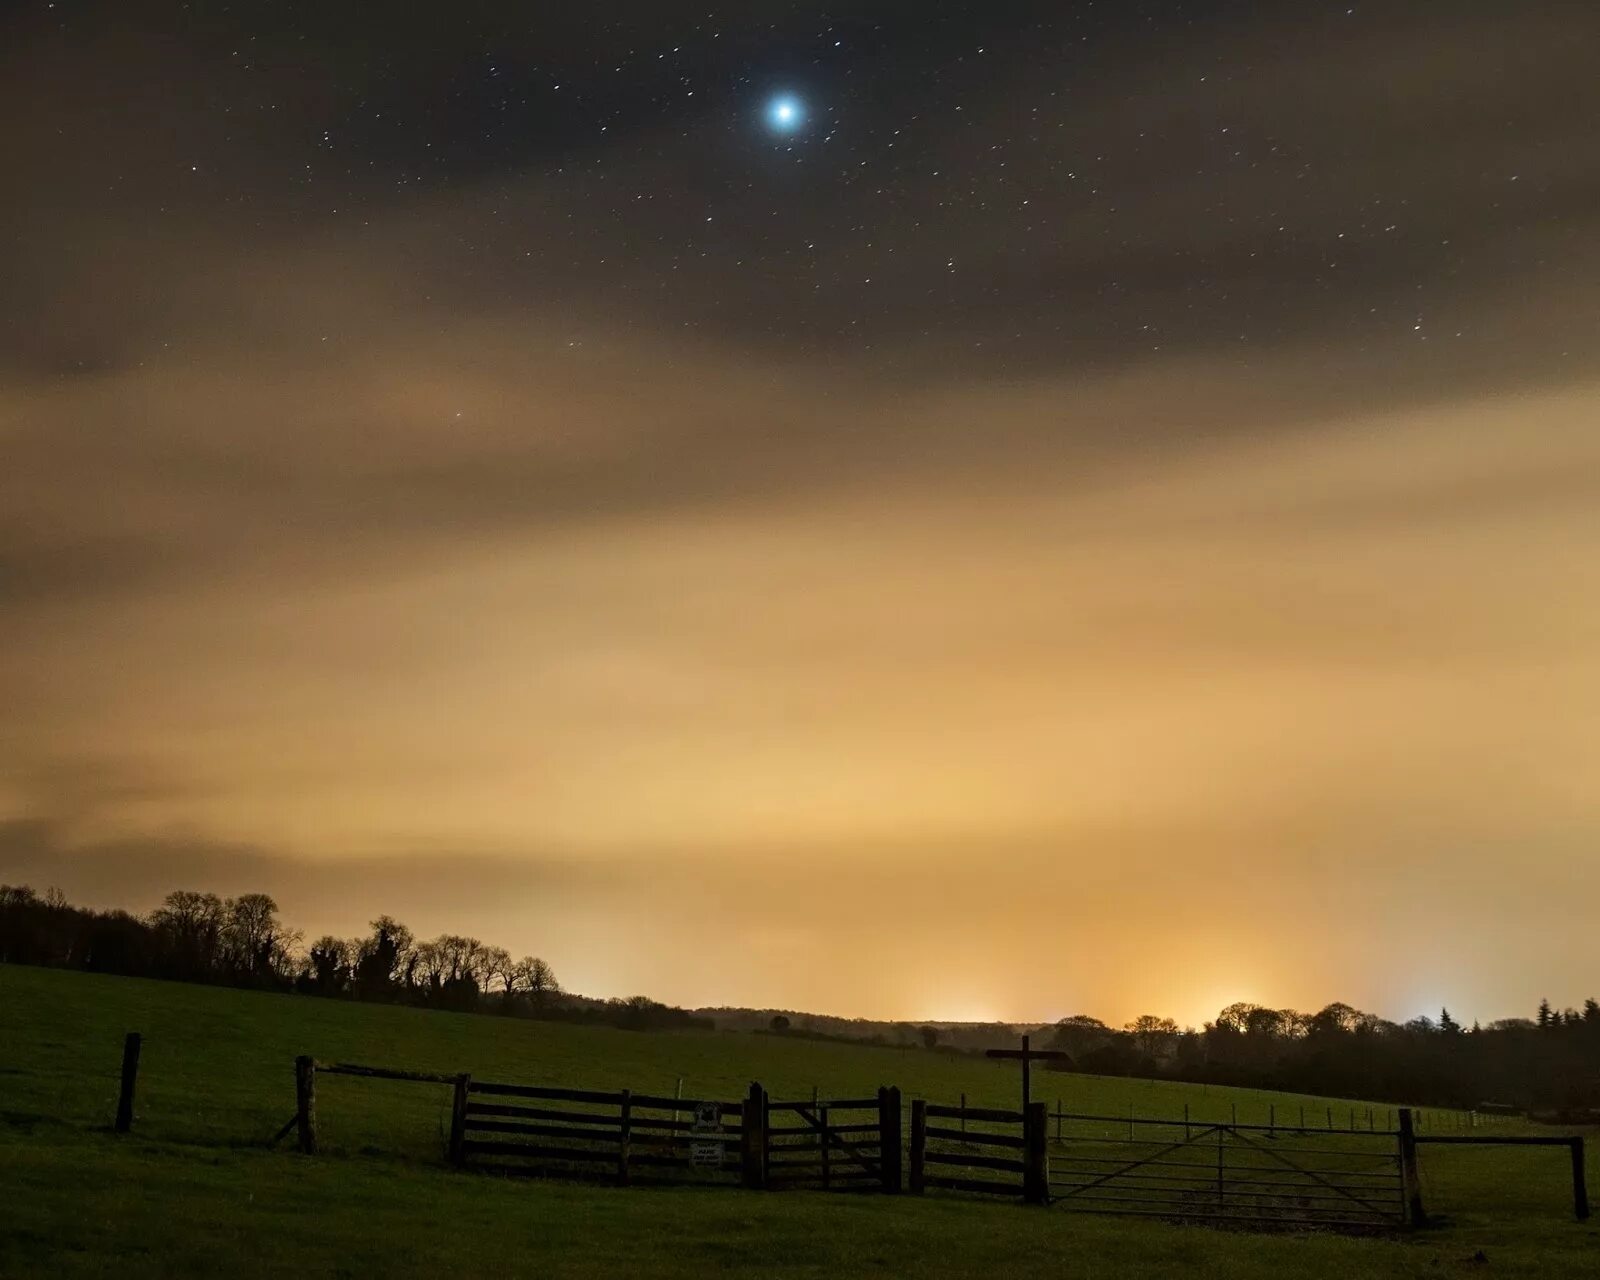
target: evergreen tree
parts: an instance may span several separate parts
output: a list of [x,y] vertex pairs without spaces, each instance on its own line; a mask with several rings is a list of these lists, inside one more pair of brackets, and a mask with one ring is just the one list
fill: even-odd
[[1447,1008],[1442,1008],[1439,1023],[1439,1031],[1449,1034],[1458,1034],[1461,1030],[1460,1025],[1449,1013]]
[[1554,1023],[1554,1017],[1548,998],[1540,1000],[1537,1013],[1537,1024],[1540,1029],[1550,1029]]

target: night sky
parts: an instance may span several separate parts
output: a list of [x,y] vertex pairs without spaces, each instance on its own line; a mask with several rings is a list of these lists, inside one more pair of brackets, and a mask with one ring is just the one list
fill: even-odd
[[[179,4],[23,2],[0,12],[0,879],[59,885],[75,900],[147,909],[169,887],[269,891],[307,932],[357,932],[378,912],[543,955],[580,991],[896,1017],[1208,1016],[1234,999],[1493,1017],[1580,999],[1600,961],[1600,735],[1600,10],[1589,4],[874,3],[850,6]],[[853,972],[864,935],[881,961],[869,978]]]

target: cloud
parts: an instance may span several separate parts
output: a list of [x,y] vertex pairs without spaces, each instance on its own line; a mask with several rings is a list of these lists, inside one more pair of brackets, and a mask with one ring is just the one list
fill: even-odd
[[[1115,1015],[1242,996],[1313,1005],[1336,994],[1399,1014],[1391,974],[1444,956],[1497,1014],[1590,957],[1575,921],[1558,947],[1536,936],[1587,864],[1597,669],[1595,365],[1592,181],[1572,132],[1595,91],[1570,28],[1538,15],[1368,27],[1330,19],[1076,47],[997,45],[990,65],[953,48],[940,94],[909,94],[926,65],[882,52],[895,101],[928,104],[893,120],[872,88],[839,87],[838,138],[791,164],[736,131],[733,91],[587,143],[558,111],[524,156],[413,181],[317,53],[191,82],[203,46],[145,36],[120,66],[70,32],[0,66],[1,138],[36,179],[0,215],[15,251],[0,264],[0,726],[0,871],[138,907],[173,886],[273,892],[307,930],[350,932],[379,911],[548,953],[568,982],[596,992],[935,1015],[941,969],[956,964],[1023,1015],[1059,1000]],[[107,78],[60,114],[23,110],[81,58]],[[228,112],[176,110],[173,84],[211,85]],[[1307,918],[1363,921],[1304,956]],[[303,173],[306,130],[350,146]],[[1462,921],[1529,959],[1503,970]],[[870,987],[854,972],[864,937],[886,958]]]

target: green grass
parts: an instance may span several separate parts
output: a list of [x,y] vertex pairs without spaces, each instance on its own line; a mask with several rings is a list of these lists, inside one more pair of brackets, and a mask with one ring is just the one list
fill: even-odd
[[[881,1083],[899,1084],[907,1095],[993,1106],[1015,1103],[1016,1068],[942,1054],[733,1033],[640,1034],[0,966],[0,1275],[437,1275],[974,1274],[996,1270],[1102,1277],[1135,1275],[1280,1276],[1600,1275],[1600,1230],[1572,1222],[1565,1152],[1424,1148],[1422,1172],[1431,1207],[1453,1222],[1402,1240],[1254,1235],[945,1198],[852,1197],[698,1189],[629,1191],[464,1175],[442,1166],[448,1100],[442,1087],[319,1077],[319,1122],[325,1153],[313,1159],[261,1145],[294,1111],[292,1061],[296,1054],[526,1082],[670,1093],[682,1076],[685,1095],[738,1097],[757,1078],[777,1096],[859,1094]],[[1291,1116],[1303,1100],[1288,1095],[1040,1073],[1038,1093],[1080,1111],[1180,1115],[1186,1101],[1194,1118],[1264,1120],[1270,1105]],[[133,1028],[145,1034],[135,1134],[121,1140],[109,1135],[122,1033]],[[1321,1114],[1325,1100],[1307,1099],[1308,1114]]]

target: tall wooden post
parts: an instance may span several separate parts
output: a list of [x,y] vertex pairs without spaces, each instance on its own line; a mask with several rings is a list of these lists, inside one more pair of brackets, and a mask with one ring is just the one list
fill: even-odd
[[1417,1228],[1426,1224],[1426,1217],[1422,1197],[1418,1169],[1415,1133],[1412,1109],[1403,1106],[1398,1113],[1399,1124],[1398,1139],[1400,1169],[1410,1225]]
[[897,1086],[889,1086],[878,1089],[880,1152],[880,1164],[883,1192],[897,1195],[902,1189],[903,1158],[901,1092]]
[[1585,1140],[1582,1136],[1572,1138],[1570,1145],[1575,1216],[1580,1221],[1586,1221],[1591,1214],[1587,1194],[1585,1164]]
[[617,1180],[619,1185],[627,1186],[630,1176],[629,1167],[632,1111],[631,1090],[625,1089],[621,1092],[620,1109],[619,1142],[617,1164]]
[[1049,1205],[1048,1117],[1047,1106],[1044,1102],[1029,1102],[1025,1108],[1023,1125],[1024,1155],[1023,1196],[1025,1203],[1032,1205]]
[[317,1142],[315,1112],[315,1062],[311,1057],[302,1055],[296,1058],[295,1064],[299,1145],[302,1153],[312,1155],[317,1154]]
[[142,1041],[141,1033],[131,1031],[125,1035],[122,1059],[118,1102],[113,1131],[120,1134],[129,1132],[133,1121],[133,1105]]
[[470,1089],[470,1074],[463,1073],[457,1076],[454,1083],[448,1157],[451,1164],[458,1167],[464,1164],[465,1154],[465,1132],[468,1097]]
[[922,1099],[913,1099],[911,1108],[909,1191],[913,1194],[922,1194],[924,1190],[924,1169],[926,1149],[926,1102]]
[[764,1189],[767,1184],[767,1094],[760,1082],[752,1082],[742,1110],[740,1138],[741,1156],[741,1181],[747,1189]]
[[821,1185],[824,1190],[831,1189],[831,1146],[829,1134],[829,1112],[826,1104],[821,1104],[816,1108],[815,1113],[819,1124],[820,1160]]

